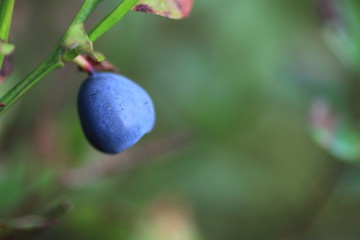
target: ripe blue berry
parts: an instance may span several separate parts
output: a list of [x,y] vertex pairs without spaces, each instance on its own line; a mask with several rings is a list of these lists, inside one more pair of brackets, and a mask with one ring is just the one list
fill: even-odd
[[155,113],[153,103],[147,92],[137,84],[123,76],[113,73],[95,72],[85,80],[80,89],[78,97],[78,110],[82,127],[85,134],[92,145],[99,150],[108,153],[118,153],[130,147],[140,140],[143,135],[151,131],[155,123]]

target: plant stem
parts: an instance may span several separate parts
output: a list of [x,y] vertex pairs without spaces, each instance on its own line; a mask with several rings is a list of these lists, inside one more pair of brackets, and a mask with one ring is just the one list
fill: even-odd
[[[85,1],[68,29],[59,41],[57,45],[42,64],[38,66],[35,70],[9,90],[4,96],[0,98],[0,116],[24,94],[33,86],[48,74],[58,68],[62,67],[64,64],[61,59],[64,50],[62,45],[64,41],[69,33],[69,31],[75,24],[82,23],[86,20],[96,7],[102,0],[85,0]],[[139,1],[137,0],[123,0],[117,7],[98,24],[89,32],[89,40],[94,41],[106,32],[118,22],[122,19],[125,14]],[[3,0],[6,1],[15,1],[13,0]]]
[[89,39],[94,42],[97,38],[101,36],[110,29],[118,22],[123,18],[125,14],[135,6],[138,1],[139,0],[123,0],[115,9],[100,22],[88,33]]
[[82,6],[66,32],[60,40],[57,48],[61,48],[61,45],[68,34],[71,28],[76,24],[85,22],[90,15],[101,1],[104,1],[102,0],[85,0],[84,4]]
[[46,76],[48,74],[54,70],[63,66],[63,63],[57,59],[53,57],[48,59],[47,59],[31,73],[27,76],[21,81],[17,84],[1,98],[1,104],[2,102],[5,106],[0,109],[0,115],[2,114],[12,105],[27,91],[40,80]]
[[57,45],[43,63],[38,66],[35,70],[18,83],[11,89],[2,97],[0,99],[1,106],[0,107],[0,116],[7,110],[25,93],[33,86],[48,74],[56,69],[60,68],[64,65],[61,60],[61,56],[63,52],[62,46],[61,45],[64,40],[69,32],[69,29],[76,24],[83,22],[88,18],[95,8],[102,0],[85,0],[85,1],[68,29],[61,39],[59,41]]
[[[0,116],[7,110],[25,93],[33,86],[48,74],[64,65],[61,58],[64,51],[62,44],[68,35],[71,28],[76,24],[85,22],[96,7],[102,0],[85,0],[85,1],[68,29],[60,39],[57,45],[42,64],[38,66],[35,70],[9,90],[4,96],[0,98]],[[122,19],[125,14],[139,1],[137,0],[123,0],[117,7],[98,24],[89,32],[89,40],[94,41],[106,32],[118,22]],[[3,0],[6,1],[15,1],[13,0]]]
[[74,61],[79,67],[90,75],[94,74],[95,70],[91,64],[87,60],[83,55],[78,55],[77,57],[73,59],[73,63]]
[[2,0],[0,3],[0,38],[5,42],[9,41],[8,40],[9,31],[11,23],[12,16],[15,0]]
[[[3,42],[7,43],[11,22],[13,10],[14,8],[15,0],[1,0],[0,3],[0,38]],[[0,70],[2,67],[3,61],[5,56],[0,54]]]

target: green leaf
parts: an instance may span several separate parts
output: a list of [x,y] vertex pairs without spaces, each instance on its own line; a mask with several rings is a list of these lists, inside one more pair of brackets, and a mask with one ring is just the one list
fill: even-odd
[[329,45],[333,50],[340,60],[346,65],[358,72],[360,64],[360,4],[358,0],[347,0],[345,1],[334,1],[330,2],[330,7],[336,12],[335,16],[331,18],[325,19],[326,26],[324,30],[325,39]]
[[3,56],[11,54],[15,48],[15,46],[11,44],[7,43],[4,43],[0,41],[0,55],[4,55]]
[[186,17],[190,14],[193,4],[193,0],[139,0],[138,2],[132,10],[142,12],[155,14],[169,18],[176,19],[181,19]]
[[101,62],[105,60],[105,56],[101,53],[100,52],[92,51],[90,54],[99,62]]
[[88,54],[92,56],[98,61],[102,61],[106,58],[105,57],[102,53],[94,51],[93,48],[93,44],[90,40],[84,28],[84,27],[83,23],[79,23],[75,25],[69,30],[69,32],[64,41],[63,45],[66,50],[63,55],[63,60],[67,62],[71,61],[81,54]]
[[326,150],[335,157],[342,161],[354,163],[359,163],[360,159],[360,135],[358,134],[358,130],[355,123],[350,119],[346,117],[340,112],[335,111],[328,101],[325,99],[319,98],[313,104],[311,112],[311,127],[312,129],[311,134],[315,142]]

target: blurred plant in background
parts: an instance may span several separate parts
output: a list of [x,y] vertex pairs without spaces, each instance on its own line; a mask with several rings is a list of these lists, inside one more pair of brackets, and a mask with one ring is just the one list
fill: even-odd
[[[90,147],[84,137],[78,120],[75,103],[78,89],[84,76],[70,65],[50,75],[35,87],[0,119],[0,212],[3,225],[20,223],[35,230],[17,233],[13,238],[40,239],[184,239],[315,239],[338,240],[357,239],[360,235],[358,224],[360,212],[359,125],[359,33],[360,4],[355,0],[312,0],[298,1],[232,0],[225,2],[209,0],[196,1],[192,15],[183,21],[166,21],[160,17],[132,12],[102,38],[94,44],[95,49],[102,52],[124,75],[136,80],[148,90],[153,97],[157,111],[157,125],[153,133],[132,148],[116,156],[103,155]],[[13,74],[0,87],[0,96],[43,60],[69,24],[80,5],[80,1],[40,1],[20,1],[16,2],[9,42],[16,43],[13,59],[14,67]],[[85,25],[86,30],[118,3],[114,0],[103,1]]]

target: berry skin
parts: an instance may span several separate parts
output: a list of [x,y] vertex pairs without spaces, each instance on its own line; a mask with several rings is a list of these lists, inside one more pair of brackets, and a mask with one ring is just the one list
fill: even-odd
[[105,72],[95,72],[83,82],[78,95],[78,110],[81,124],[84,132],[91,144],[100,151],[111,154],[118,153],[130,147],[139,141],[142,136],[151,131],[155,123],[155,113],[153,103],[147,92],[139,85],[125,77],[118,74]]

